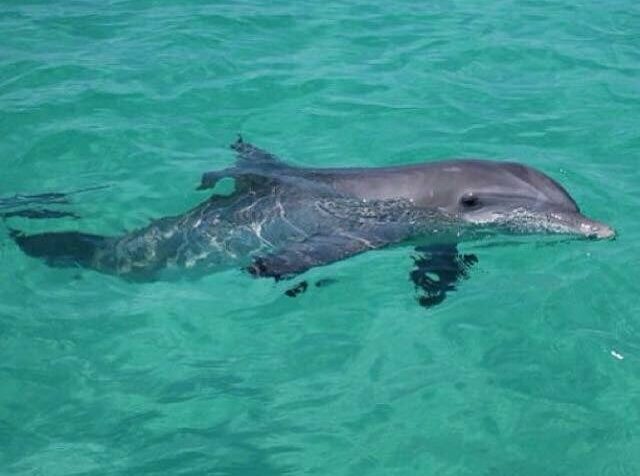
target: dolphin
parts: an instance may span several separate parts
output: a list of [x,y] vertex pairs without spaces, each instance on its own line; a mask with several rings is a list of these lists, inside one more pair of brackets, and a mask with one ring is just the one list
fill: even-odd
[[[425,306],[437,304],[464,278],[477,259],[476,255],[459,255],[457,243],[495,234],[564,234],[582,238],[607,239],[616,236],[612,227],[584,216],[575,201],[560,184],[540,171],[519,163],[471,159],[455,159],[417,164],[375,168],[310,168],[291,165],[240,138],[231,147],[237,155],[236,163],[229,168],[205,173],[198,188],[204,190],[213,189],[220,180],[230,177],[234,182],[234,191],[226,195],[215,193],[194,208],[180,215],[161,218],[140,229],[118,236],[105,236],[71,231],[28,234],[12,229],[11,237],[27,255],[43,259],[50,266],[78,266],[137,280],[157,279],[170,269],[195,270],[201,273],[232,267],[241,267],[253,276],[280,279],[292,278],[314,267],[326,265],[367,251],[404,243],[415,245],[414,266],[409,278],[422,293],[419,302]],[[303,282],[286,293],[292,296],[306,289],[307,283]]]

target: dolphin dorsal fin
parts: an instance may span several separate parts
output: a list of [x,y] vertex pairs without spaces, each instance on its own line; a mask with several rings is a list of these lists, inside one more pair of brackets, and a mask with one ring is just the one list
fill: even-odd
[[249,143],[244,141],[241,135],[238,135],[238,140],[229,146],[237,153],[237,158],[236,167],[263,165],[270,165],[283,164],[282,160],[276,156]]
[[229,147],[235,151],[237,156],[235,165],[231,167],[216,171],[207,172],[202,175],[201,183],[197,190],[202,190],[213,188],[219,180],[229,177],[235,178],[242,177],[251,177],[250,182],[254,184],[262,182],[267,182],[272,180],[276,177],[278,172],[289,167],[278,157],[255,146],[250,143],[244,141],[241,135],[238,135],[238,139]]

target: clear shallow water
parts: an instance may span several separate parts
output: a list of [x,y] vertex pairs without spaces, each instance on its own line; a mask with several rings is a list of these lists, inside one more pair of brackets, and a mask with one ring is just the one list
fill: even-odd
[[337,278],[337,283],[291,300],[282,294],[285,287],[232,270],[194,280],[136,284],[88,271],[51,269],[23,255],[0,229],[0,473],[15,475],[182,474],[254,474],[631,475],[640,473],[640,306],[638,285],[640,106],[640,9],[636,2],[444,2],[371,5],[367,2],[174,4],[166,2],[4,2],[0,8],[0,195],[73,189],[107,183],[110,188],[78,196],[72,209],[83,219],[10,223],[28,230],[73,228],[112,234],[188,208],[205,197],[193,190],[202,172],[231,164],[229,144],[237,133],[301,166],[389,165],[456,156],[518,159],[559,178],[589,215],[612,224],[620,232],[617,241],[506,245],[466,244],[480,258],[469,279],[440,306],[427,310],[418,307],[408,279],[410,248],[376,251],[309,273],[309,278]]

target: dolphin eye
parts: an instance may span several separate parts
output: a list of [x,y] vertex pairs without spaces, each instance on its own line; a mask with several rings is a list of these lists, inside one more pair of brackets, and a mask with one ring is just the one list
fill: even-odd
[[460,198],[460,202],[463,207],[467,208],[471,208],[476,206],[479,204],[479,200],[477,196],[475,194],[471,193],[466,193]]

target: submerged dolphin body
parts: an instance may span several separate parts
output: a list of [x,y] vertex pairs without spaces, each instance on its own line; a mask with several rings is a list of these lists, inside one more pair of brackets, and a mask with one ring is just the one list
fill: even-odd
[[439,302],[476,260],[474,255],[458,256],[456,246],[459,241],[489,233],[560,233],[592,238],[609,238],[615,236],[612,229],[581,214],[576,203],[561,185],[539,171],[517,163],[476,160],[452,160],[396,167],[319,169],[292,166],[241,139],[231,146],[239,157],[232,168],[203,174],[200,189],[213,188],[221,178],[235,179],[235,192],[225,196],[216,194],[183,215],[162,218],[141,229],[120,236],[110,237],[73,232],[54,232],[29,235],[14,231],[11,236],[27,255],[42,258],[52,266],[80,266],[137,279],[153,278],[166,268],[218,269],[231,266],[242,266],[253,275],[280,278],[292,277],[314,267],[328,264],[366,251],[404,242],[418,243],[422,256],[414,259],[417,268],[410,275],[414,283],[426,293],[420,300],[425,306]]

